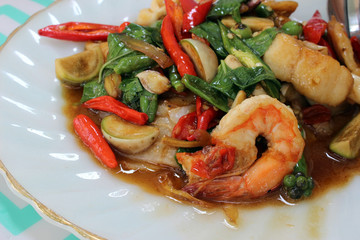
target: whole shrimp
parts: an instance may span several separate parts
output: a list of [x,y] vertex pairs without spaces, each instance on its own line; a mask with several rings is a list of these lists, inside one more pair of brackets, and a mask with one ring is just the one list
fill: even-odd
[[[175,155],[189,176],[189,183],[182,189],[198,198],[220,201],[227,201],[242,198],[252,198],[261,196],[274,189],[280,185],[284,176],[292,171],[295,165],[301,157],[305,144],[298,127],[298,123],[291,109],[277,100],[266,95],[259,95],[245,100],[227,113],[212,133],[212,147],[195,153],[179,153]],[[258,151],[255,143],[258,136],[263,136],[267,141],[267,150],[262,153],[261,157],[257,158]],[[217,166],[217,172],[209,168],[209,164]],[[213,174],[198,174],[204,172],[204,169]]]

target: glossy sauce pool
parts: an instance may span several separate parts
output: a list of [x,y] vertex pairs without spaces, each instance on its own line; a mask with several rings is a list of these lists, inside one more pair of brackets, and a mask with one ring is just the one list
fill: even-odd
[[[319,197],[331,189],[343,187],[350,182],[353,177],[360,174],[360,159],[349,160],[343,159],[330,152],[328,146],[333,136],[323,136],[315,135],[310,127],[305,127],[307,136],[306,141],[306,146],[304,152],[309,168],[309,172],[315,182],[315,186],[312,196],[305,200],[310,200]],[[185,183],[184,175],[179,171],[174,171],[166,168],[156,172],[144,171],[136,171],[130,174],[118,169],[111,171],[119,180],[138,185],[148,192],[154,194],[163,195],[160,184],[161,178],[166,177],[170,178],[176,188],[180,189]],[[82,108],[79,104],[82,92],[81,90],[69,88],[63,85],[62,89],[65,102],[63,111],[68,120],[68,130],[74,134],[72,123],[72,119],[78,114],[83,113],[90,116],[97,124],[100,124],[100,118],[87,109]],[[265,197],[253,201],[241,202],[235,204],[245,208],[257,208],[272,205],[282,205],[285,203],[279,200],[282,192],[278,190]],[[354,109],[351,109],[344,114],[333,119],[335,133],[345,125],[354,116]],[[84,151],[88,151],[89,155],[89,159],[95,161],[100,167],[104,167],[79,140],[79,145]],[[225,210],[226,214],[229,218],[236,218],[237,212],[229,210]],[[224,203],[217,203],[206,205],[206,207],[224,207]],[[117,155],[120,165],[125,161],[133,161]]]

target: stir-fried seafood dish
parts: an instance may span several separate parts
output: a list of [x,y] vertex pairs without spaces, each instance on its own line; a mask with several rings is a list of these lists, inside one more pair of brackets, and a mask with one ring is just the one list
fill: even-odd
[[263,200],[274,194],[290,201],[309,198],[324,183],[323,178],[337,168],[351,165],[359,171],[360,125],[360,116],[358,112],[360,101],[360,41],[355,37],[349,38],[342,24],[332,15],[328,23],[315,8],[313,17],[302,22],[292,20],[291,15],[299,5],[296,1],[246,0],[153,0],[148,8],[141,10],[135,22],[121,22],[119,26],[82,22],[70,22],[44,27],[38,31],[41,36],[63,40],[84,42],[84,51],[55,60],[56,76],[61,81],[67,106],[66,112],[71,122],[71,130],[109,172],[151,182],[158,192],[184,202],[196,203],[242,203]]

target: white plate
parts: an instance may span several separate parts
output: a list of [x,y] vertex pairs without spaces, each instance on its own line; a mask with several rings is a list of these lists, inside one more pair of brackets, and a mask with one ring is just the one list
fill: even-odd
[[[360,211],[358,203],[360,182],[358,177],[345,189],[330,192],[323,197],[312,201],[304,201],[295,206],[266,207],[259,209],[247,210],[239,209],[239,227],[228,226],[222,210],[205,212],[193,207],[181,204],[167,198],[146,193],[138,187],[123,182],[90,160],[88,153],[81,150],[76,142],[74,136],[66,129],[66,120],[62,113],[63,100],[59,81],[55,79],[54,66],[54,59],[81,51],[83,44],[42,38],[37,35],[37,30],[47,25],[71,21],[83,21],[113,24],[118,24],[126,20],[134,20],[139,9],[150,6],[150,0],[125,1],[115,0],[61,0],[35,16],[13,35],[0,52],[0,159],[14,179],[9,176],[16,189],[25,194],[24,189],[28,190],[27,201],[40,208],[40,212],[70,226],[88,237],[93,234],[110,239],[276,239],[356,239],[360,234],[360,229],[357,224]],[[326,1],[303,0],[295,16],[298,19],[308,19],[317,7],[326,16]]]

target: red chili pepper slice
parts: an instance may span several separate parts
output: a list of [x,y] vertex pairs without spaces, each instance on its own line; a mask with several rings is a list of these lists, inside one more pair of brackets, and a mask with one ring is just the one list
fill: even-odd
[[188,137],[192,135],[195,132],[197,124],[197,116],[196,112],[193,112],[186,115],[182,116],[174,127],[172,133],[172,137],[181,140],[188,140]]
[[142,125],[146,123],[148,119],[148,115],[145,113],[139,112],[135,110],[128,107],[128,106],[121,102],[110,96],[102,96],[86,101],[83,105],[84,107],[89,108],[95,109],[103,111],[111,112],[126,120],[135,124]]
[[184,38],[182,34],[183,16],[183,10],[181,6],[178,1],[174,2],[173,0],[165,0],[165,4],[167,15],[170,17],[174,31],[175,35],[178,40],[179,41]]
[[313,105],[304,109],[303,108],[302,114],[303,112],[303,122],[306,124],[311,125],[324,122],[330,121],[331,117],[331,113],[330,109],[320,104],[316,104],[314,105]]
[[360,60],[360,40],[355,36],[354,36],[350,38],[351,43],[354,53],[358,60]]
[[87,147],[89,147],[96,157],[98,159],[106,166],[110,168],[116,168],[118,165],[116,158],[112,150],[107,142],[103,137],[101,131],[93,121],[86,115],[81,114],[76,116],[73,121],[73,125],[75,132],[80,138]]
[[125,30],[125,29],[129,24],[130,26],[130,22],[123,22],[119,27],[118,32],[120,33]]
[[197,5],[189,11],[185,12],[184,16],[183,17],[183,24],[182,28],[184,33],[185,33],[189,32],[192,28],[202,23],[205,19],[208,13],[211,8],[212,4],[212,0],[211,0],[204,3]]
[[170,56],[175,63],[181,77],[182,77],[186,74],[188,74],[196,76],[196,72],[193,64],[191,60],[187,54],[182,50],[176,39],[173,26],[170,18],[167,14],[163,20],[163,21],[161,29],[161,34],[163,41],[165,47]]
[[185,13],[188,12],[198,5],[198,3],[193,0],[180,0],[181,5],[183,10]]
[[208,128],[212,126],[210,124],[218,115],[219,111],[216,111],[214,107],[212,106],[206,106],[203,104],[203,100],[199,97],[197,96],[196,100],[196,104],[197,122],[197,129],[205,130],[210,129]]
[[118,32],[119,30],[119,26],[82,22],[69,22],[61,24],[55,25],[50,25],[37,31],[39,35],[57,39],[75,41],[106,41],[108,34]]
[[322,36],[325,32],[327,28],[327,23],[326,21],[322,19],[320,12],[317,10],[312,17],[306,24],[303,29],[304,35],[305,40],[318,44]]

